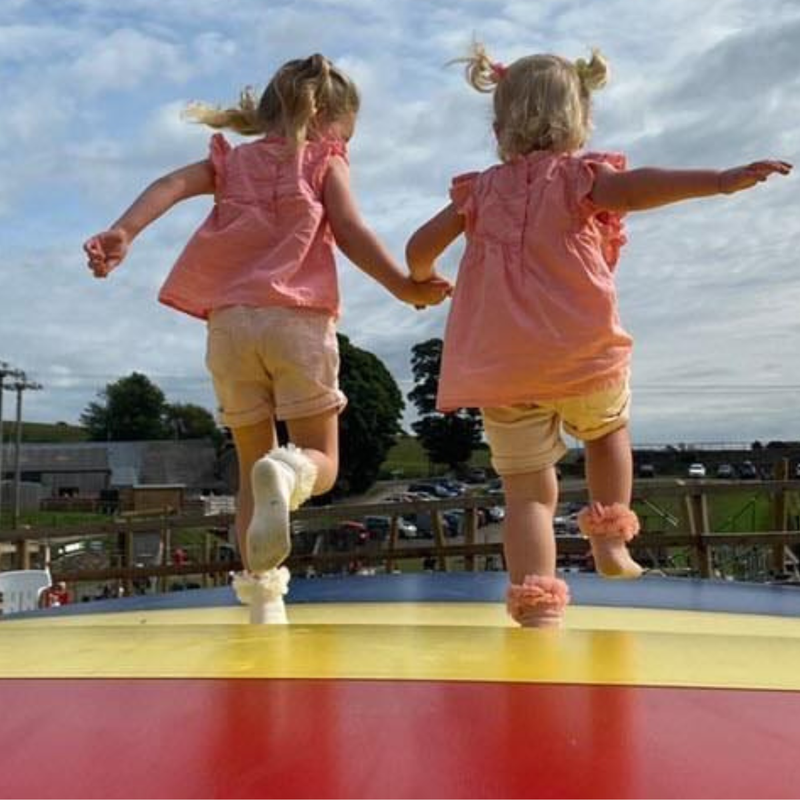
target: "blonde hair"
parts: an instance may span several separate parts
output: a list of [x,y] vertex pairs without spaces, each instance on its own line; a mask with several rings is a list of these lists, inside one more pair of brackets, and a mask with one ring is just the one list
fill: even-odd
[[464,64],[467,81],[479,92],[494,93],[493,101],[498,150],[501,160],[508,161],[536,150],[549,150],[557,152],[571,152],[583,146],[591,130],[591,92],[604,86],[608,78],[608,64],[599,51],[593,49],[590,61],[579,59],[573,63],[559,56],[542,54],[523,57],[506,66],[491,60],[482,44],[474,42],[470,56],[455,61]]
[[243,135],[259,135],[271,133],[285,137],[293,147],[299,147],[319,129],[347,115],[358,113],[360,100],[356,85],[326,58],[318,53],[307,58],[289,61],[279,68],[258,100],[251,86],[241,92],[238,105],[226,109],[202,103],[192,103],[184,110],[184,117],[217,129],[229,129]]

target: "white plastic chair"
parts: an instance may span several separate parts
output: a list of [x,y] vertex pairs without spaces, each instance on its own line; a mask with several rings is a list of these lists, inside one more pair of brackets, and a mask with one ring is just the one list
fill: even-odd
[[43,570],[24,570],[0,572],[0,593],[2,593],[2,603],[0,603],[0,613],[7,614],[39,609],[39,602],[41,594],[51,585],[51,575],[48,569]]

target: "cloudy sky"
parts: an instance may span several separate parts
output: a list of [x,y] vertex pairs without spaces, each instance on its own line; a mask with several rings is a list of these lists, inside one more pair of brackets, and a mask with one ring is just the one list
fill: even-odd
[[[576,58],[598,45],[612,64],[612,82],[596,97],[593,148],[624,151],[632,166],[726,167],[769,156],[800,161],[800,4],[795,0],[528,0],[393,0],[285,0],[4,0],[0,7],[0,62],[3,90],[3,122],[0,126],[0,356],[46,387],[25,396],[26,419],[76,422],[83,408],[105,384],[136,370],[147,373],[171,400],[215,405],[203,364],[203,324],[156,303],[156,291],[187,237],[209,210],[208,198],[185,202],[139,237],[126,264],[106,281],[93,280],[84,265],[81,242],[111,222],[144,186],[163,172],[205,157],[208,133],[179,119],[186,101],[229,102],[248,83],[261,89],[281,62],[320,50],[353,76],[363,93],[363,109],[351,151],[353,182],[363,214],[400,258],[408,233],[444,204],[452,175],[486,167],[494,161],[489,100],[467,87],[458,68],[443,66],[478,37],[501,62],[542,50]],[[628,217],[628,238],[618,274],[622,319],[635,338],[633,436],[638,443],[800,439],[800,186],[795,174],[734,197],[707,199]],[[410,388],[410,350],[414,343],[442,334],[446,308],[417,313],[401,305],[342,258],[339,262],[344,308],[340,331],[384,360],[406,393]],[[460,252],[455,246],[442,263],[454,277]]]

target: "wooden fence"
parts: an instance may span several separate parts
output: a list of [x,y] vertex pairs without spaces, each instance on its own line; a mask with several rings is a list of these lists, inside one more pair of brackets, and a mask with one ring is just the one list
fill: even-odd
[[[631,544],[634,555],[655,568],[669,568],[674,552],[684,552],[689,559],[684,573],[708,577],[714,576],[719,553],[726,548],[744,548],[764,554],[768,572],[774,577],[793,571],[797,562],[792,549],[800,545],[800,518],[797,504],[800,480],[729,482],[720,481],[640,480],[634,486],[634,504],[645,523],[643,531]],[[50,564],[52,549],[69,542],[100,540],[104,551],[117,553],[112,565],[65,570],[53,567],[53,578],[73,584],[83,582],[119,582],[129,594],[140,581],[155,579],[165,592],[171,579],[197,575],[204,586],[227,580],[227,573],[242,567],[225,543],[232,515],[177,515],[165,513],[153,516],[132,515],[91,524],[0,531],[0,545],[13,544],[15,568],[30,568],[34,549],[40,565]],[[293,524],[307,532],[328,529],[343,521],[378,515],[391,518],[387,539],[336,553],[315,548],[309,553],[294,552],[287,565],[298,572],[313,567],[317,572],[345,569],[354,562],[390,571],[408,559],[433,561],[437,569],[479,569],[479,558],[502,558],[502,543],[498,541],[479,541],[479,509],[503,502],[502,496],[480,494],[442,500],[315,507],[308,506],[293,514]],[[720,497],[743,494],[768,497],[772,530],[714,531],[710,522],[709,503]],[[400,540],[398,519],[413,514],[431,514],[432,538],[429,542]],[[170,563],[175,533],[191,529],[202,534],[202,545],[189,563]],[[575,534],[561,534],[556,536],[560,560],[580,564],[588,551],[587,542]],[[161,563],[137,565],[134,536],[144,533],[159,536]],[[456,508],[464,512],[463,534],[456,539],[447,539],[441,514]],[[578,481],[561,486],[561,503],[586,503],[586,487]]]

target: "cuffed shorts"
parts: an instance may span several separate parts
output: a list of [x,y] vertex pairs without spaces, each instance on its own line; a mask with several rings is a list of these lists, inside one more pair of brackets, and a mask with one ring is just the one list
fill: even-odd
[[627,425],[630,415],[631,395],[628,380],[619,384],[587,395],[545,402],[481,409],[484,421],[484,427],[491,451],[492,465],[500,476],[537,471],[555,465],[568,450],[561,436],[561,425],[568,434],[583,441],[590,441],[601,438]]
[[206,365],[212,376],[221,423],[231,428],[253,425],[268,419],[289,420],[314,416],[333,410],[341,412],[348,401],[338,386],[339,356],[335,320],[327,314],[299,308],[234,306],[213,311],[208,320]]

